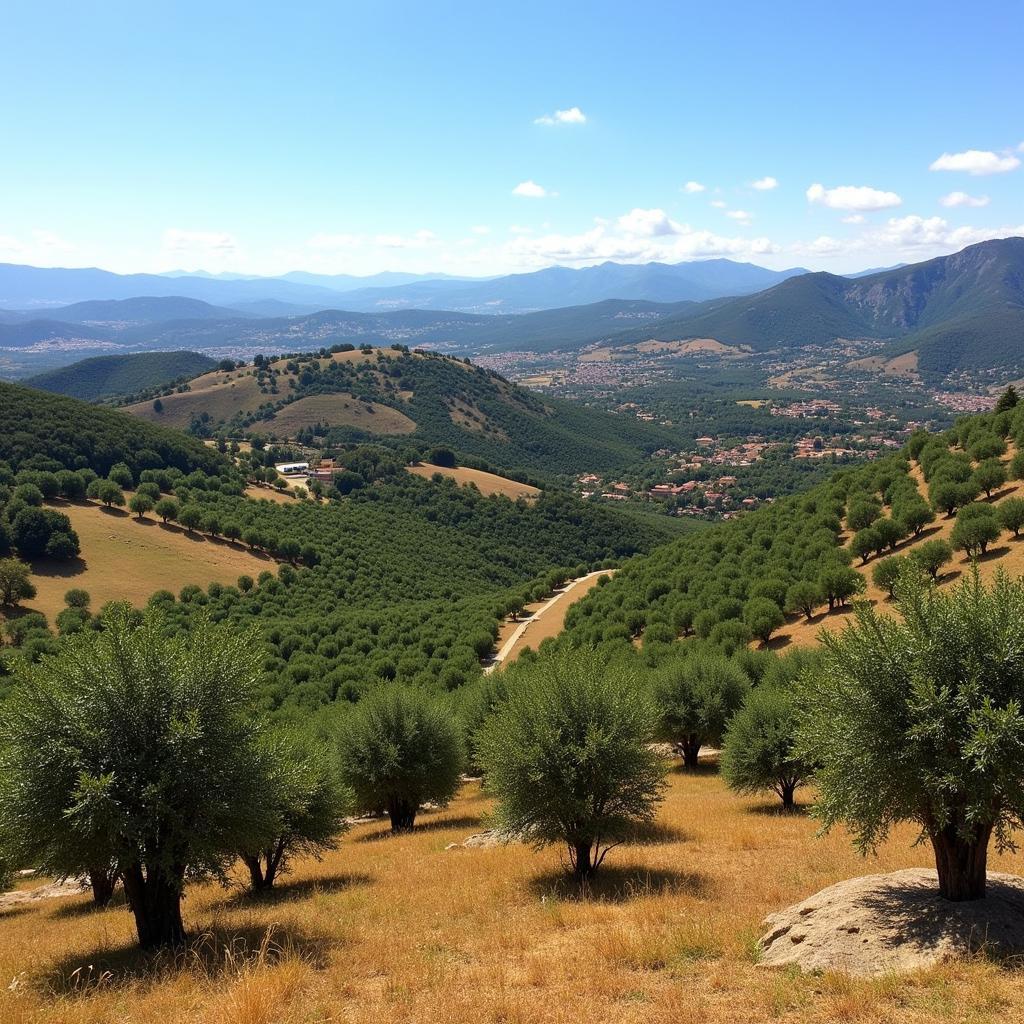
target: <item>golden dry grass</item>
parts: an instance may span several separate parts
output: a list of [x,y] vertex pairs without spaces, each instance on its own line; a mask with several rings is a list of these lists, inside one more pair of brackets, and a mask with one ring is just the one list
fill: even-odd
[[351,426],[379,435],[401,435],[413,432],[417,425],[402,412],[377,403],[360,401],[350,394],[339,393],[327,395],[317,395],[299,399],[285,406],[271,419],[266,422],[265,430],[269,433],[285,437],[294,437],[300,430],[322,423],[332,426]]
[[69,516],[81,542],[81,557],[65,564],[42,559],[34,563],[32,580],[38,595],[25,607],[43,612],[51,620],[64,606],[63,596],[68,589],[81,588],[91,593],[93,610],[110,600],[127,600],[140,608],[157,589],[168,589],[176,594],[185,584],[234,583],[240,574],[256,575],[265,569],[276,570],[276,563],[268,557],[253,554],[246,548],[195,533],[190,535],[177,526],[164,526],[151,514],[141,522],[122,510],[107,510],[94,503],[72,504],[58,501],[52,506]]
[[[359,824],[322,863],[300,862],[275,899],[254,902],[213,885],[190,890],[184,906],[189,930],[207,937],[177,963],[151,963],[133,951],[131,919],[122,906],[94,913],[86,896],[47,901],[0,915],[0,1019],[7,1024],[164,1024],[181,1021],[227,1024],[296,1024],[315,1021],[563,1024],[593,1021],[734,1024],[751,1021],[974,1022],[1016,1020],[1024,1010],[1024,974],[980,961],[948,965],[902,979],[860,980],[765,970],[756,966],[754,944],[764,915],[849,875],[928,863],[904,829],[866,864],[841,833],[815,840],[813,823],[803,815],[778,815],[773,806],[729,795],[711,767],[692,774],[673,773],[657,827],[642,841],[613,850],[589,897],[582,898],[563,877],[560,850],[535,853],[522,846],[444,850],[480,828],[489,804],[470,783],[446,811],[424,817],[415,835],[391,838],[381,823]],[[994,857],[992,869],[1022,872],[1021,856]]]
[[483,471],[466,467],[447,468],[428,463],[422,463],[407,467],[408,472],[429,480],[435,472],[454,480],[461,485],[473,484],[485,495],[502,495],[514,500],[521,497],[534,501],[541,493],[540,488]]

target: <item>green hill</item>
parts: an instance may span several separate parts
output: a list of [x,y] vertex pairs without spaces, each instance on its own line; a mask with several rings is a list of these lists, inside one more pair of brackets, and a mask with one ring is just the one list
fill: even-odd
[[[579,405],[539,396],[508,381],[497,374],[454,358],[395,348],[292,356],[263,366],[206,374],[192,381],[188,392],[161,397],[159,409],[150,401],[130,405],[127,410],[152,422],[168,424],[207,436],[223,431],[231,436],[258,433],[277,440],[318,440],[323,443],[376,439],[406,446],[448,445],[459,452],[501,467],[553,474],[574,474],[587,469],[598,472],[622,469],[673,443],[671,433],[631,417],[620,417]],[[333,403],[324,401],[325,396],[337,396]]]
[[194,352],[178,351],[101,356],[86,359],[62,368],[28,378],[24,383],[28,386],[89,401],[94,401],[134,393],[151,388],[164,386],[179,379],[192,377],[212,369],[216,364],[215,360]]

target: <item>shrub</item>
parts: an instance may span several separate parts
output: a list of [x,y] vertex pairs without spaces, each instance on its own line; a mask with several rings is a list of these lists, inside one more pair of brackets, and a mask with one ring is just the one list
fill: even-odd
[[154,505],[153,499],[146,494],[140,492],[133,495],[129,503],[129,510],[140,519],[144,518],[145,514],[153,509]]
[[889,596],[893,596],[896,584],[905,568],[909,564],[907,556],[891,556],[880,561],[875,565],[872,575],[872,579],[875,585],[888,592]]
[[479,754],[490,789],[498,799],[495,817],[501,831],[525,838],[538,847],[558,843],[566,845],[575,877],[586,880],[599,868],[610,849],[624,839],[635,823],[652,820],[664,783],[665,763],[650,747],[658,712],[634,676],[608,667],[592,650],[565,649],[551,656],[542,656],[518,673],[507,697],[480,731]]
[[983,511],[976,511],[969,505],[961,509],[950,536],[950,541],[954,549],[964,550],[967,555],[985,554],[989,545],[999,538],[1001,530],[996,514],[989,506],[983,506]]
[[354,791],[359,809],[367,812],[388,811],[393,833],[413,829],[418,808],[427,800],[445,804],[456,792],[465,760],[463,743],[457,724],[446,708],[422,690],[394,685],[382,685],[363,697],[343,722],[340,738],[340,761],[342,778]]
[[324,851],[335,848],[337,837],[348,828],[346,816],[351,813],[354,802],[353,794],[341,783],[324,747],[302,734],[281,732],[268,737],[261,746],[269,788],[264,802],[272,809],[276,819],[274,834],[266,845],[259,849],[242,850],[241,857],[249,871],[252,891],[261,892],[272,888],[276,880],[288,870],[290,859],[298,854],[319,858]]
[[1000,505],[997,510],[998,519],[1003,528],[1011,530],[1016,538],[1020,535],[1020,531],[1024,526],[1024,498],[1009,498]]
[[804,580],[796,582],[788,589],[786,597],[786,610],[793,613],[802,612],[808,619],[812,618],[815,608],[823,603],[824,599],[821,589],[817,584],[811,581]]
[[196,623],[188,633],[168,637],[163,620],[151,610],[140,623],[128,608],[114,607],[99,632],[83,631],[62,640],[61,654],[23,670],[3,710],[4,747],[0,756],[0,823],[15,861],[34,864],[57,875],[78,875],[101,865],[115,865],[122,879],[141,947],[180,945],[185,939],[180,906],[186,879],[222,875],[238,849],[262,846],[275,824],[268,811],[252,713],[253,685],[261,670],[256,637]]
[[1006,472],[998,458],[991,458],[981,462],[973,474],[972,479],[976,486],[985,492],[987,498],[991,498],[992,494],[1007,481]]
[[658,733],[660,738],[673,744],[680,752],[687,767],[697,767],[701,745],[719,743],[729,719],[742,704],[749,690],[749,679],[734,662],[723,656],[697,652],[686,658],[678,658],[664,665],[654,681],[654,696],[659,715]]
[[11,558],[0,559],[0,605],[9,607],[17,605],[20,601],[35,598],[36,590],[30,579],[30,567],[26,564],[17,559]]
[[984,896],[988,845],[993,832],[999,849],[1007,847],[1024,819],[1024,763],[1019,754],[1024,721],[1020,699],[1024,686],[1024,585],[998,572],[991,590],[982,586],[977,571],[950,592],[943,592],[910,573],[896,587],[901,619],[879,615],[867,605],[857,609],[855,622],[840,634],[823,634],[823,661],[801,688],[802,709],[798,743],[800,755],[816,766],[815,776],[820,795],[814,811],[827,829],[841,822],[851,830],[857,847],[865,852],[876,849],[897,822],[912,821],[934,848],[941,896],[958,902]]
[[934,539],[925,542],[913,550],[908,557],[933,579],[937,579],[938,574],[942,567],[950,562],[953,556],[953,550],[949,543],[941,539]]
[[733,717],[726,728],[722,753],[722,771],[728,787],[739,794],[754,794],[767,790],[775,791],[785,808],[793,808],[795,790],[806,782],[811,773],[808,765],[795,751],[797,718],[794,695],[790,689],[776,685],[761,685],[752,691],[743,706]]
[[766,598],[754,598],[748,602],[744,609],[743,616],[743,621],[753,636],[760,640],[762,644],[767,644],[773,632],[784,624],[785,620],[782,612],[775,602]]
[[90,594],[82,588],[72,588],[67,591],[64,596],[64,602],[68,608],[87,609],[91,602]]
[[174,498],[163,498],[157,502],[154,508],[155,512],[165,524],[169,522],[177,519],[180,509],[179,504]]

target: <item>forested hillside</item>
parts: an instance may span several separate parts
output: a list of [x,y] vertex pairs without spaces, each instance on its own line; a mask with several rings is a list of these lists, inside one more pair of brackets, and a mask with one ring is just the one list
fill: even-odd
[[188,429],[200,436],[253,434],[327,444],[381,438],[406,447],[443,444],[497,466],[553,474],[619,470],[672,443],[671,434],[655,426],[556,399],[542,398],[468,362],[400,348],[355,350],[342,344],[331,351],[288,357],[231,371],[207,374],[191,382],[189,390],[129,406],[130,412],[149,421]]
[[215,360],[194,352],[178,351],[99,356],[26,379],[24,385],[89,401],[96,401],[117,396],[129,395],[152,388],[163,387],[173,382],[206,372],[216,366]]

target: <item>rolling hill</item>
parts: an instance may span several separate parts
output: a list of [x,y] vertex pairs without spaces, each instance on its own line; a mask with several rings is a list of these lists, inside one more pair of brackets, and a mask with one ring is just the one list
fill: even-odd
[[280,359],[263,368],[252,366],[203,374],[190,382],[189,390],[128,406],[127,411],[150,422],[206,434],[223,431],[229,434],[258,433],[283,440],[311,434],[338,441],[372,439],[406,445],[447,445],[459,452],[497,466],[549,474],[575,474],[584,470],[611,471],[623,468],[672,443],[671,433],[629,417],[620,417],[571,403],[537,396],[494,373],[450,357],[395,349],[341,351]]
[[189,378],[212,369],[216,364],[213,359],[193,352],[177,351],[100,356],[91,358],[27,379],[24,383],[33,388],[90,401],[96,401],[122,395],[128,395],[154,387],[161,387],[183,378]]

